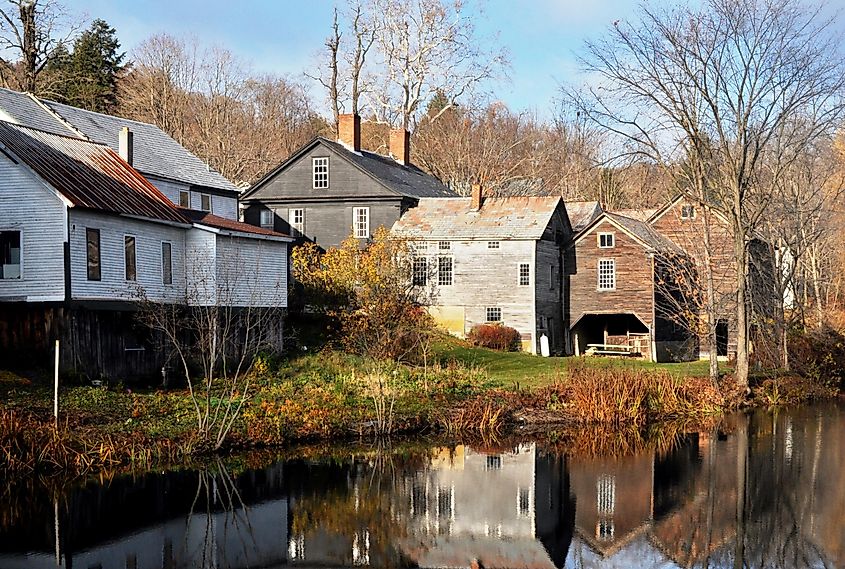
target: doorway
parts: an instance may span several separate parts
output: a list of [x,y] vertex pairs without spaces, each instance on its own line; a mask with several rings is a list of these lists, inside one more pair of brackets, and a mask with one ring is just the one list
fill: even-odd
[[721,319],[716,322],[716,340],[717,356],[721,356],[728,357],[728,331],[729,329],[727,320]]

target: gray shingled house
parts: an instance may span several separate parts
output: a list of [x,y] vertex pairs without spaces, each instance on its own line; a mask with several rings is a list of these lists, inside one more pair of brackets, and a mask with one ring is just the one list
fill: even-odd
[[379,226],[390,227],[422,198],[455,197],[454,193],[434,177],[424,172],[410,162],[409,134],[405,131],[392,131],[390,137],[390,156],[384,156],[361,149],[360,120],[359,116],[343,115],[340,121],[338,142],[317,136],[259,181],[241,197],[245,222],[313,241],[324,248],[336,246],[351,235],[367,240]]

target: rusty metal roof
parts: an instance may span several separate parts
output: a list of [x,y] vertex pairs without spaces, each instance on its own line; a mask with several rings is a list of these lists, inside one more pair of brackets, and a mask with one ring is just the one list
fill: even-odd
[[218,216],[205,211],[195,210],[183,208],[178,208],[179,212],[194,223],[220,229],[264,236],[281,238],[292,239],[289,235],[249,224],[236,221]]
[[109,147],[73,137],[54,134],[0,121],[0,144],[60,193],[75,206],[112,213],[186,224],[190,223],[170,202],[166,197],[139,173],[125,162]]
[[416,207],[411,208],[393,225],[393,232],[411,239],[443,240],[460,239],[540,239],[562,199],[558,197],[505,197],[500,198],[485,198],[479,211],[470,210],[471,198],[422,198]]

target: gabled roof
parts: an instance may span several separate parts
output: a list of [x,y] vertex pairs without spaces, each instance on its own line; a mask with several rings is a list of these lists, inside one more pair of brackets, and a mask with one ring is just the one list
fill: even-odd
[[611,213],[615,213],[633,219],[641,221],[648,222],[651,218],[654,215],[658,212],[659,208],[653,208],[635,209],[632,208],[628,209],[621,209],[612,211]]
[[598,201],[567,201],[565,203],[572,227],[573,232],[578,233],[586,227],[600,215],[603,211]]
[[133,168],[126,163],[109,147],[73,137],[58,135],[0,121],[0,146],[8,151],[11,157],[22,162],[75,206],[117,214],[142,217],[183,224],[190,223],[176,209],[165,196]]
[[402,236],[412,239],[438,240],[465,239],[540,239],[562,199],[558,197],[509,197],[505,198],[485,198],[479,211],[470,210],[471,198],[425,198],[420,200],[417,206],[409,209],[393,226],[393,231]]
[[683,250],[675,243],[655,230],[649,223],[614,213],[604,212],[578,234],[574,240],[575,244],[581,240],[603,221],[607,221],[633,238],[648,249],[667,254],[684,254]]
[[251,188],[242,198],[247,199],[289,166],[296,162],[304,154],[319,144],[326,146],[387,189],[399,195],[415,198],[452,197],[457,195],[435,178],[413,165],[402,165],[392,158],[364,150],[354,152],[342,144],[322,137],[317,137],[298,150],[280,165],[266,175]]
[[178,209],[181,214],[195,224],[228,231],[283,239],[293,241],[291,237],[285,234],[264,228],[236,221],[218,216],[205,211],[195,210],[179,207]]
[[90,111],[51,101],[39,99],[32,95],[0,88],[0,119],[27,127],[61,135],[79,137],[110,146],[113,150],[118,151],[119,130],[126,125],[134,133],[133,167],[148,175],[221,190],[237,191],[236,187],[220,174],[212,170],[201,160],[155,125]]

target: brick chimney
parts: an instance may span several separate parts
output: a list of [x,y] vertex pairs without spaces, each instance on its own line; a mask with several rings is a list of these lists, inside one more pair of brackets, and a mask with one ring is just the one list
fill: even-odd
[[473,184],[471,188],[471,204],[470,209],[473,211],[480,211],[482,204],[483,197],[482,186],[479,184]]
[[127,127],[122,127],[119,133],[119,139],[118,152],[121,158],[131,166],[133,163],[133,156],[134,152],[133,145],[133,132]]
[[410,134],[407,130],[401,129],[392,129],[390,132],[389,147],[390,153],[396,161],[404,165],[410,164]]
[[343,114],[339,116],[338,129],[338,141],[345,145],[352,150],[359,153],[361,149],[361,125],[360,116],[356,114]]

